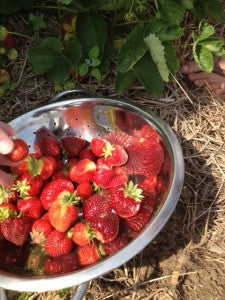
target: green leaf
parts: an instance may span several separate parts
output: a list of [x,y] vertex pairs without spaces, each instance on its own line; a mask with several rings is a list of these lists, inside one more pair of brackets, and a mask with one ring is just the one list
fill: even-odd
[[[112,1],[107,1],[109,2],[100,7],[100,10],[111,11],[116,11],[126,7],[128,7],[130,1],[131,3],[131,0],[130,0],[110,0]],[[107,2],[106,0],[105,2]]]
[[97,59],[93,59],[91,65],[93,67],[95,67],[101,64],[101,61],[100,60],[96,58]]
[[158,69],[151,56],[149,52],[146,52],[144,56],[137,62],[133,68],[135,74],[138,79],[144,86],[149,94],[153,96],[158,96],[162,94],[164,85],[161,77],[159,73]]
[[69,5],[73,0],[57,0],[58,2],[65,5]]
[[40,75],[41,75],[47,72],[50,68],[54,66],[54,65],[57,61],[59,56],[57,52],[52,49],[45,47],[39,47],[41,46],[34,48],[29,50],[28,54],[28,58],[31,63],[35,74]]
[[215,54],[217,55],[215,56],[224,57],[225,57],[225,49],[223,49]]
[[193,7],[193,1],[189,0],[180,0],[181,2],[181,3],[185,9],[192,9]]
[[165,21],[164,21],[161,19],[154,18],[146,27],[145,31],[146,35],[149,35],[151,33],[155,33],[160,40],[163,41],[168,41],[175,40],[179,38],[183,35],[184,31],[179,25],[172,25]]
[[73,67],[76,67],[78,63],[81,59],[82,54],[82,50],[79,42],[77,39],[73,39],[73,40],[68,41],[65,46],[64,51],[63,49],[62,53],[67,59],[70,63],[72,68]]
[[204,40],[208,38],[214,34],[215,32],[215,30],[213,26],[208,24],[206,21],[202,21],[201,23],[200,21],[199,28],[199,32],[198,36],[196,40],[199,42]]
[[225,18],[224,9],[222,3],[222,1],[218,0],[198,0],[194,2],[194,13],[198,20],[207,19],[210,17],[211,18],[219,22],[225,23],[224,22]]
[[60,82],[64,80],[69,76],[71,68],[71,65],[68,60],[63,57],[64,56],[59,56],[53,67],[47,72],[47,75],[50,80],[54,82]]
[[106,38],[107,34],[107,24],[102,17],[95,13],[79,13],[77,19],[76,27],[77,29],[78,40],[79,40],[83,50],[87,53],[92,49],[92,48],[97,46],[99,49],[100,53],[103,53]]
[[207,49],[203,47],[201,47],[199,55],[199,60],[200,66],[203,72],[210,73],[213,71],[214,65],[213,56],[211,52]]
[[100,72],[99,69],[95,68],[91,71],[91,75],[96,79],[99,81],[101,81],[102,77]]
[[130,86],[131,85],[135,82],[136,78],[136,77],[133,70],[131,70],[125,73],[122,73],[118,72],[116,77],[115,86],[116,93],[120,95],[124,93]]
[[222,48],[224,45],[224,41],[222,39],[218,38],[209,38],[205,40],[202,40],[204,41],[197,43],[212,52],[219,52]]
[[47,28],[46,23],[43,18],[43,15],[42,14],[38,14],[34,15],[35,14],[29,14],[29,26],[31,26],[33,31],[35,32],[39,32],[41,29],[45,29]]
[[85,63],[81,64],[81,66],[79,68],[79,72],[80,76],[84,76],[88,73],[89,69],[89,66]]
[[162,19],[171,24],[179,25],[181,21],[182,21],[184,17],[185,11],[184,7],[180,4],[177,3],[172,0],[158,0],[158,6],[160,15]]
[[22,8],[27,9],[34,5],[35,0],[19,0],[21,1],[15,0],[1,0],[0,3],[0,14],[4,14],[6,15],[17,12],[18,11],[22,9]]
[[99,54],[99,47],[96,46],[92,48],[89,52],[89,58],[92,60],[97,58]]
[[169,80],[169,70],[166,63],[165,54],[165,49],[162,43],[155,34],[149,34],[149,36],[145,38],[144,39],[144,40],[147,45],[152,57],[158,68],[160,74],[162,78],[165,82],[168,82]]
[[179,65],[178,64],[178,60],[176,56],[176,48],[173,44],[169,43],[163,43],[163,44],[165,48],[165,56],[167,65],[170,71],[174,76],[178,70]]
[[133,31],[129,34],[127,36],[124,43],[121,48],[118,55],[118,68],[119,72],[125,73],[131,69],[144,54],[147,48],[146,44],[145,44],[143,39],[144,37],[144,30],[142,25],[140,25],[135,27]]
[[53,37],[49,37],[45,39],[41,42],[40,46],[43,47],[45,47],[53,50],[59,53],[61,53],[62,49],[62,41],[61,43],[60,39]]

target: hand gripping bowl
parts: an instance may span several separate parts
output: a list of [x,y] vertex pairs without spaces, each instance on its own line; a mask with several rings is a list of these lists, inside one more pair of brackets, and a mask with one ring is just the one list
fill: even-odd
[[[181,147],[176,136],[170,127],[162,120],[157,116],[150,112],[148,113],[133,104],[119,100],[108,98],[102,98],[93,96],[84,90],[71,90],[59,94],[50,100],[50,104],[44,106],[33,110],[15,119],[9,123],[17,132],[16,136],[25,140],[30,146],[30,153],[35,139],[35,133],[40,127],[45,126],[54,132],[57,136],[61,137],[66,131],[71,131],[89,141],[94,137],[102,136],[111,131],[123,131],[127,133],[144,125],[150,125],[158,132],[163,142],[164,148],[170,162],[170,169],[166,179],[166,187],[158,199],[158,203],[153,216],[149,222],[140,233],[123,248],[113,255],[103,259],[94,265],[71,272],[58,275],[45,275],[35,276],[31,274],[27,274],[23,269],[19,270],[10,269],[6,270],[0,268],[0,286],[5,289],[20,291],[41,292],[59,289],[74,286],[79,286],[78,290],[78,294],[84,292],[88,281],[103,275],[120,266],[132,258],[137,254],[158,235],[168,220],[174,210],[180,195],[183,183],[184,171],[183,157]],[[86,94],[85,98],[72,98],[74,94]]]

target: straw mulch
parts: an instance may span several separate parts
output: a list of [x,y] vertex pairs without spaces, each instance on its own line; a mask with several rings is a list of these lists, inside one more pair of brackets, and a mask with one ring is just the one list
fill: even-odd
[[[124,299],[135,300],[165,300],[175,299],[220,300],[224,299],[225,291],[224,281],[225,277],[225,236],[224,232],[225,224],[225,97],[215,97],[208,91],[198,89],[189,83],[186,78],[178,74],[175,81],[166,88],[163,98],[169,98],[170,102],[159,101],[148,96],[141,86],[133,86],[124,96],[146,110],[151,110],[160,116],[173,128],[182,146],[185,163],[185,180],[180,200],[168,223],[153,242],[149,245],[138,255],[126,264],[106,275],[91,282],[85,296],[86,300]],[[8,121],[32,109],[45,104],[54,94],[51,84],[43,78],[39,78],[33,74],[26,60],[25,50],[20,51],[20,60],[10,66],[12,71],[14,81],[19,83],[19,88],[8,96],[0,100],[0,110],[1,120]],[[12,299],[29,299],[48,300],[69,299],[74,290],[64,290],[57,292],[51,292],[43,294],[16,294]],[[80,85],[101,96],[115,96],[112,77],[110,73],[100,86],[95,82]]]

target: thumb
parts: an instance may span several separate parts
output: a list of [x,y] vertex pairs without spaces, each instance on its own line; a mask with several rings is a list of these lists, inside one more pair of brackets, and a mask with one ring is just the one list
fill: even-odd
[[0,185],[9,187],[13,185],[14,181],[12,176],[9,174],[0,170]]
[[11,138],[0,128],[0,154],[4,154],[3,155],[10,153],[13,150],[14,144]]

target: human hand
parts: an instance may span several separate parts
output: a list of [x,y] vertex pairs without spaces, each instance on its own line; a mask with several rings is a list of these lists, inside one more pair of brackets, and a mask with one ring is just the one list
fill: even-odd
[[5,155],[9,153],[13,150],[14,144],[12,138],[11,138],[15,133],[14,129],[5,123],[1,121],[0,122],[0,187],[1,185],[6,186],[11,186],[13,183],[13,179],[11,175],[7,173],[2,170],[1,166],[9,166],[14,165],[14,164],[6,159]]

